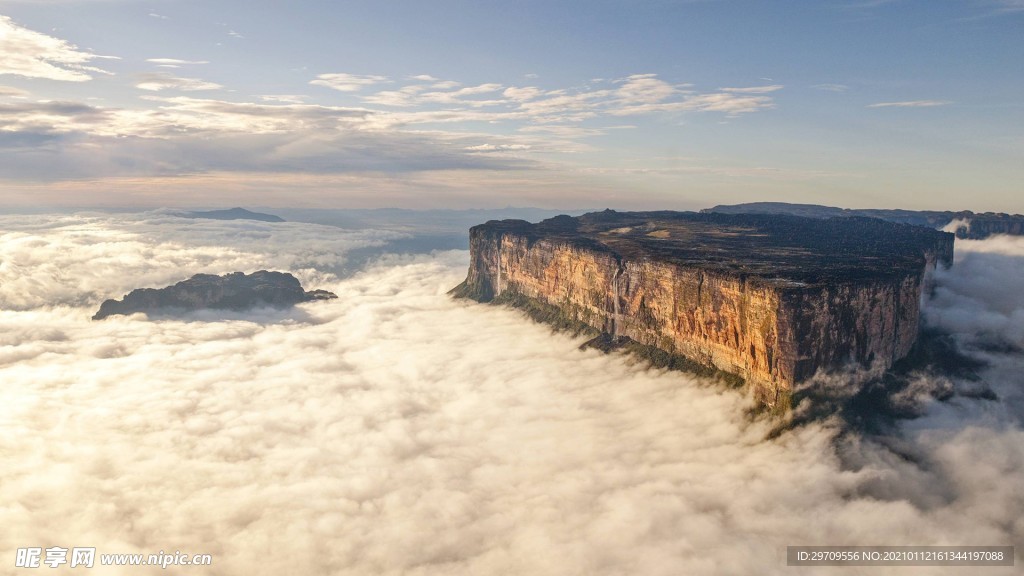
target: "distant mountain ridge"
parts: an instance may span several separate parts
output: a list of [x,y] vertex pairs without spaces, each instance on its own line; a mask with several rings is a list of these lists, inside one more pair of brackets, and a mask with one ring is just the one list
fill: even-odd
[[208,211],[193,211],[182,214],[182,217],[223,220],[237,220],[242,219],[269,222],[285,222],[286,220],[276,215],[254,212],[238,207],[229,209]]
[[1024,215],[988,212],[984,213],[976,213],[968,210],[960,211],[918,211],[898,209],[852,209],[810,204],[796,204],[781,202],[755,202],[733,205],[720,205],[700,211],[706,213],[743,214],[784,214],[815,218],[848,217],[869,217],[899,223],[942,229],[957,221],[954,232],[959,239],[982,239],[997,234],[1024,235]]

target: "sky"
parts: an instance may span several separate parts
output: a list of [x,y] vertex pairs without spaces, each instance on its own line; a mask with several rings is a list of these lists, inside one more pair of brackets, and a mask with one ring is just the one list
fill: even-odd
[[[578,349],[584,339],[558,334],[511,309],[449,298],[446,292],[466,276],[467,251],[385,255],[354,271],[348,266],[354,252],[395,240],[395,233],[308,224],[186,219],[163,211],[0,216],[0,526],[0,562],[9,563],[21,547],[96,547],[97,554],[177,552],[212,555],[212,568],[93,568],[96,574],[339,575],[535,574],[540,575],[793,574],[784,559],[788,545],[1016,545],[1016,566],[984,569],[993,576],[1018,574],[1024,548],[1024,336],[1023,330],[1024,237],[958,241],[955,266],[936,272],[936,290],[924,310],[925,322],[955,337],[963,352],[984,362],[977,379],[919,373],[899,399],[919,416],[899,423],[883,437],[846,433],[836,420],[818,420],[772,436],[773,421],[750,417],[751,399],[738,390],[689,374],[656,370],[618,354]],[[309,289],[329,289],[339,297],[284,310],[202,311],[90,319],[102,301],[141,286],[162,287],[195,273],[250,272],[262,268],[290,271]],[[977,575],[978,568],[838,568],[814,570],[815,575]],[[812,384],[848,389],[858,375],[839,372]],[[931,398],[936,388],[950,392],[942,403]],[[75,574],[64,565],[54,574]]]
[[0,0],[0,208],[280,206],[319,208],[492,208],[510,205],[555,208],[693,209],[724,203],[771,200],[862,207],[1024,212],[1019,199],[1024,175],[1024,4],[1019,0],[824,0],[820,1],[674,0],[371,1],[169,0]]

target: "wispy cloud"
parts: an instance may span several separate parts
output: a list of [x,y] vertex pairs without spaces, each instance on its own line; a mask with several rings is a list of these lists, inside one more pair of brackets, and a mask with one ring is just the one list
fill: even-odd
[[[652,73],[632,75],[612,81],[597,79],[585,86],[569,89],[544,90],[535,86],[506,86],[495,82],[466,87],[454,81],[435,82],[433,76],[393,90],[380,91],[361,97],[366,104],[409,109],[417,109],[390,116],[402,124],[512,121],[530,124],[575,123],[601,116],[625,116],[694,111],[721,112],[734,116],[770,108],[775,105],[768,94],[782,89],[783,85],[776,85],[721,89],[717,92],[699,93],[689,84],[670,84]],[[432,109],[439,105],[445,106],[443,110]],[[373,83],[367,80],[360,87]]]
[[21,89],[5,86],[0,86],[0,97],[23,98],[28,96],[29,92]]
[[849,88],[847,85],[835,83],[824,83],[822,84],[813,85],[812,88],[820,90],[828,91],[833,92],[846,92]]
[[215,90],[223,88],[223,85],[194,78],[186,78],[178,77],[165,73],[151,73],[140,75],[140,80],[135,86],[140,89],[150,91],[174,90],[185,91],[198,91]]
[[737,88],[720,88],[721,91],[725,92],[743,94],[764,94],[778,91],[784,88],[784,86],[776,84],[776,85],[761,86]]
[[[222,171],[339,174],[370,170],[394,172],[457,170],[513,171],[539,166],[545,154],[574,154],[598,150],[586,140],[606,133],[612,127],[588,125],[590,120],[683,113],[718,113],[731,117],[772,108],[775,86],[736,88],[701,93],[688,84],[670,83],[652,74],[637,74],[573,88],[546,89],[535,86],[510,86],[495,82],[470,85],[426,75],[411,78],[393,90],[372,90],[392,81],[382,75],[336,74],[318,75],[312,83],[343,92],[355,105],[335,106],[304,104],[304,96],[293,94],[254,95],[249,102],[184,96],[142,95],[143,106],[128,108],[105,107],[73,102],[19,102],[13,98],[0,105],[0,127],[13,147],[29,141],[46,141],[47,149],[6,159],[0,154],[0,171],[10,178],[55,180],[94,176],[199,174]],[[165,73],[139,75],[136,87],[149,92],[191,92],[224,88],[215,82]],[[151,64],[200,63],[173,58],[152,58]],[[479,128],[499,124],[500,132]]]
[[101,56],[80,50],[75,46],[64,40],[31,30],[18,25],[9,17],[0,15],[0,75],[5,74],[64,81],[80,82],[91,80],[94,73],[109,74],[109,72],[86,64],[96,59],[113,58],[109,56]]
[[388,78],[384,76],[372,75],[357,75],[345,73],[329,73],[318,75],[316,79],[310,82],[311,85],[321,86],[344,92],[355,92],[372,85],[388,82]]
[[856,9],[873,8],[903,1],[901,0],[863,0],[847,4],[846,7]]
[[871,104],[866,107],[870,108],[899,107],[934,107],[947,105],[952,103],[951,101],[941,100],[916,100],[912,101],[883,102]]
[[522,144],[492,144],[488,143],[479,145],[466,147],[465,150],[472,152],[483,153],[513,151],[523,151],[531,149],[530,145]]
[[258,96],[261,101],[274,103],[295,104],[303,104],[306,97],[302,95],[261,95]]
[[987,0],[987,3],[993,6],[996,11],[1003,12],[1020,12],[1024,11],[1024,0]]
[[188,60],[169,58],[150,58],[145,61],[160,65],[176,66],[191,65],[202,65],[209,64],[209,61],[203,60]]

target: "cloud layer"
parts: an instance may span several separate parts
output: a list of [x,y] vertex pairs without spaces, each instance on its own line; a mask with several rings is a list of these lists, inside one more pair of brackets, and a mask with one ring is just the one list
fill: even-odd
[[[328,174],[433,172],[448,170],[553,170],[565,155],[596,151],[588,140],[607,134],[620,122],[707,112],[731,118],[774,108],[773,95],[782,85],[744,87],[702,91],[689,84],[672,83],[649,72],[612,79],[595,79],[581,86],[561,87],[507,84],[490,81],[472,85],[422,74],[400,78],[335,71],[312,73],[305,85],[311,94],[245,95],[220,79],[147,70],[111,80],[103,90],[71,99],[64,93],[54,98],[38,92],[0,86],[0,171],[9,182],[73,181],[82,179],[236,173],[244,180],[259,172]],[[0,15],[0,74],[83,82],[104,71],[88,64],[101,56],[82,51],[69,42],[21,26],[9,18]],[[170,70],[209,63],[205,60],[158,57],[145,59],[147,65]],[[109,88],[120,82],[131,96],[110,99]]]
[[[444,293],[465,275],[466,252],[383,259],[352,277],[344,274],[344,252],[386,237],[299,224],[187,221],[152,213],[139,216],[5,217],[0,270],[0,401],[6,407],[0,444],[0,557],[11,562],[14,547],[95,546],[102,552],[178,550],[213,554],[217,574],[785,574],[786,544],[1023,544],[1024,534],[1024,435],[1000,403],[963,399],[934,407],[894,439],[913,460],[866,438],[834,449],[835,430],[818,423],[767,441],[768,423],[748,421],[742,395],[678,373],[652,372],[619,356],[577,351],[578,341],[529,322],[513,311],[451,300]],[[139,285],[161,285],[199,271],[247,270],[268,266],[298,273],[307,288],[331,289],[339,300],[301,306],[293,311],[201,315],[147,322],[138,317],[88,321],[99,301]],[[994,244],[961,252],[963,266],[941,279],[940,309],[951,313],[972,297],[996,315],[1017,310],[972,278],[971,260]],[[989,351],[998,362],[985,378],[1002,378],[1020,355]],[[1005,257],[1024,257],[1020,242],[996,250]],[[820,573],[866,574],[878,571],[843,568]],[[945,574],[942,569],[915,569],[913,574]]]

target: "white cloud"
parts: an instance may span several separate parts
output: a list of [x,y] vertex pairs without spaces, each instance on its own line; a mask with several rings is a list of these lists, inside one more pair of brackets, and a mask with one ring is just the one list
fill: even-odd
[[[840,437],[827,425],[815,424],[767,441],[768,423],[746,419],[742,395],[682,374],[647,370],[619,356],[577,350],[579,340],[553,334],[512,311],[450,299],[443,293],[466,274],[466,252],[387,259],[353,277],[339,278],[330,271],[352,239],[346,231],[240,222],[174,223],[165,217],[7,217],[3,218],[5,262],[17,262],[34,281],[0,283],[0,301],[33,300],[0,312],[0,398],[5,408],[5,434],[0,437],[0,549],[77,542],[105,552],[154,552],[171,548],[212,554],[218,574],[256,576],[279,574],[790,574],[783,558],[786,545],[864,545],[1015,544],[1024,536],[1024,433],[989,401],[962,399],[937,406],[890,437],[898,453],[867,437]],[[115,318],[90,322],[98,298],[194,271],[242,269],[265,265],[297,267],[306,287],[333,290],[340,298],[281,312],[193,315],[184,319]],[[1015,567],[985,569],[995,576],[1014,574]],[[914,574],[945,574],[947,569],[914,568]]]
[[194,61],[169,58],[150,58],[145,61],[161,65],[177,66],[188,65],[200,65],[209,64],[209,61],[202,60],[198,61]]
[[679,94],[678,89],[670,84],[659,79],[653,74],[639,74],[630,76],[622,81],[622,85],[617,89],[617,95],[624,105],[652,104],[661,102]]
[[421,85],[410,85],[397,90],[380,91],[368,96],[363,97],[363,101],[369,104],[379,105],[393,107],[412,107],[420,104],[416,96],[427,88]]
[[418,95],[417,99],[421,102],[426,103],[449,104],[460,104],[473,107],[501,105],[506,101],[500,99],[478,100],[469,97],[503,91],[504,85],[493,83],[488,83],[475,86],[466,87],[451,91],[441,92],[425,92]]
[[[195,273],[222,274],[233,271],[251,272],[260,269],[277,268],[290,270],[306,282],[324,281],[324,273],[340,274],[346,263],[345,254],[353,249],[380,245],[402,235],[388,232],[352,231],[301,223],[266,223],[255,221],[225,221],[181,218],[168,211],[155,211],[131,217],[113,217],[105,215],[39,217],[28,222],[22,217],[0,217],[0,285],[0,310],[28,310],[57,305],[91,307],[108,298],[119,297],[136,287],[162,287],[184,279]],[[288,244],[281,253],[263,252],[264,246]],[[36,234],[38,227],[50,231],[44,235]]]
[[16,75],[25,77],[78,82],[91,80],[94,73],[108,74],[105,70],[87,65],[91,61],[100,58],[111,58],[82,51],[66,41],[22,27],[7,16],[0,15],[0,75],[5,74]]
[[343,92],[353,92],[361,90],[365,87],[386,82],[388,81],[387,77],[375,75],[356,75],[344,73],[319,74],[316,79],[309,83],[313,85],[322,86]]
[[306,96],[300,95],[260,95],[259,97],[261,101],[274,103],[295,104],[303,104]]
[[913,101],[882,102],[871,104],[866,107],[870,108],[895,107],[934,107],[947,105],[953,102],[942,100],[917,100]]
[[530,149],[531,145],[521,144],[488,144],[490,143],[467,147],[466,150],[474,152],[495,152],[518,151],[525,151]]
[[205,91],[223,89],[222,85],[215,83],[193,78],[188,78],[178,77],[165,73],[151,73],[140,75],[136,87],[143,90],[152,91],[172,90],[185,91]]
[[503,96],[515,101],[525,101],[534,99],[543,95],[543,91],[535,87],[509,87],[502,92]]

